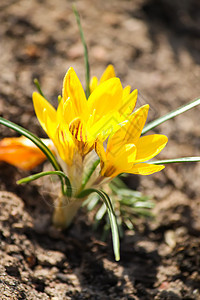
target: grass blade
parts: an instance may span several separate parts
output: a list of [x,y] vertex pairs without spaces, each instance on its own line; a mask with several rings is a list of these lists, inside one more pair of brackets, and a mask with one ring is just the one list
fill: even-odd
[[95,161],[89,170],[86,175],[83,179],[82,186],[81,184],[81,189],[82,191],[85,187],[90,178],[95,170],[99,164],[100,163],[100,159],[99,159]]
[[79,28],[80,35],[83,47],[84,47],[84,55],[85,67],[86,85],[86,94],[87,100],[90,94],[90,89],[89,85],[90,81],[90,72],[89,61],[88,54],[87,45],[85,41],[84,35],[82,27],[80,20],[80,17],[75,5],[73,5],[73,11],[76,18],[77,23]]
[[143,129],[142,134],[144,134],[149,131],[161,124],[168,120],[169,120],[187,111],[200,104],[200,98],[186,104],[171,112],[147,124]]
[[67,195],[67,196],[71,197],[72,193],[72,190],[70,181],[68,177],[61,171],[49,171],[45,172],[41,172],[27,177],[21,179],[17,181],[17,184],[21,184],[30,182],[38,179],[44,176],[51,175],[58,175],[59,177],[61,176],[65,179],[66,187],[67,185],[67,190],[63,190],[63,194]]
[[112,203],[108,195],[104,192],[100,190],[94,189],[91,189],[93,188],[82,191],[77,197],[77,198],[81,198],[86,196],[94,192],[98,194],[101,198],[105,204],[107,208],[109,218],[111,227],[112,236],[114,253],[115,255],[115,260],[118,261],[120,260],[120,253],[119,248],[120,250],[119,237],[118,228],[116,218],[113,207]]
[[178,163],[189,162],[200,162],[200,157],[184,157],[182,158],[178,158],[170,159],[162,160],[147,162],[150,164],[154,164],[158,165],[163,164]]
[[37,78],[35,78],[34,81],[34,83],[40,95],[44,97],[45,99],[45,97],[41,89],[39,82]]
[[106,204],[105,206],[104,202],[97,212],[95,218],[96,222],[97,221],[103,220],[102,219],[104,216],[106,212]]

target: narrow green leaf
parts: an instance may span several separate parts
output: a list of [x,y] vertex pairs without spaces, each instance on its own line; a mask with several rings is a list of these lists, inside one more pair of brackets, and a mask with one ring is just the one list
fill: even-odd
[[17,181],[17,184],[21,184],[30,182],[38,179],[44,176],[51,175],[58,175],[59,177],[62,176],[65,180],[66,185],[67,189],[65,190],[63,190],[63,194],[67,195],[67,196],[71,197],[72,193],[72,190],[70,181],[68,177],[61,171],[48,171],[46,172],[42,172],[35,174],[32,175],[21,179]]
[[161,124],[168,120],[169,120],[187,111],[200,104],[200,98],[186,104],[171,112],[147,124],[143,129],[142,134],[144,134],[149,131]]
[[127,188],[125,189],[118,189],[118,193],[117,194],[123,197],[133,197],[139,199],[143,196],[142,195],[141,192],[135,191]]
[[114,178],[113,178],[111,182],[109,184],[111,188],[112,190],[113,188],[113,191],[120,189],[126,189],[127,187],[125,183],[123,182],[119,176],[118,176]]
[[133,224],[130,219],[126,219],[124,222],[127,227],[129,230],[133,230],[134,228]]
[[84,201],[83,206],[87,206],[87,209],[88,211],[92,211],[98,203],[100,200],[100,198],[98,194],[93,194],[95,195],[91,195]]
[[120,255],[119,248],[120,250],[119,240],[119,236],[116,218],[113,207],[112,203],[108,195],[103,191],[91,188],[83,191],[77,196],[77,198],[81,198],[86,196],[94,192],[98,194],[106,205],[110,221],[112,236],[114,253],[115,255],[115,260],[118,261],[120,260]]
[[105,204],[104,202],[97,212],[95,218],[96,222],[97,221],[103,220],[102,219],[106,212],[106,208],[107,208]]
[[86,85],[86,94],[87,100],[90,94],[90,85],[89,87],[90,79],[90,72],[89,61],[88,54],[87,45],[85,41],[84,35],[81,23],[79,14],[77,10],[75,5],[73,5],[73,11],[76,18],[77,23],[79,28],[80,35],[83,47],[84,47],[84,55],[85,67]]
[[34,83],[37,89],[41,96],[43,96],[45,99],[45,97],[41,89],[39,82],[37,78],[35,78],[34,81]]
[[81,190],[82,190],[86,187],[85,186],[89,180],[91,176],[100,162],[100,159],[99,159],[95,161],[89,170],[88,170],[86,175],[84,176],[83,181],[81,186]]
[[150,164],[154,164],[158,165],[165,164],[176,163],[191,162],[198,162],[200,161],[200,157],[185,157],[181,158],[176,158],[172,159],[160,160],[148,162]]
[[150,202],[144,202],[138,201],[134,204],[134,208],[145,208],[149,209],[154,207],[154,204]]

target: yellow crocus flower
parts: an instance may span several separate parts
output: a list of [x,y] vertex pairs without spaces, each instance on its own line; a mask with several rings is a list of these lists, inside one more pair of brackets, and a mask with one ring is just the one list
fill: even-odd
[[[81,83],[76,74],[73,68],[69,68],[64,78],[62,92],[62,97],[56,110],[43,96],[36,92],[33,93],[33,103],[37,117],[42,127],[49,137],[46,141],[47,145],[51,143],[51,149],[55,154],[63,170],[74,184],[74,188],[78,190],[80,186],[83,172],[87,166],[85,166],[85,156],[92,152],[94,157],[94,145],[98,140],[102,143],[112,134],[120,128],[134,108],[137,100],[137,91],[130,92],[130,86],[123,89],[119,78],[115,77],[114,68],[110,65],[104,73],[99,84],[95,88],[87,100]],[[9,149],[5,147],[1,148],[0,156],[0,160],[11,163],[25,169],[30,169],[41,163],[44,159],[42,152],[33,145],[34,152],[32,151],[33,158],[27,163],[26,161],[29,156],[30,150],[27,146],[25,138],[13,139],[11,137]],[[15,154],[20,158],[17,163],[11,153],[11,144],[15,150]],[[77,178],[80,178],[80,184],[77,184]],[[21,143],[20,149],[17,154],[16,143],[18,150]],[[0,146],[6,142],[3,140]],[[29,141],[29,145],[33,144]]]
[[148,175],[160,171],[165,167],[162,165],[157,165],[145,163],[162,151],[168,141],[167,137],[163,135],[157,134],[141,137],[141,133],[146,121],[149,108],[149,105],[144,105],[133,113],[129,118],[125,126],[121,127],[117,132],[110,136],[107,143],[106,152],[102,143],[98,141],[95,147],[96,151],[100,158],[101,162],[101,175],[104,177],[109,177],[113,178],[121,173],[128,173],[144,175]]
[[62,94],[62,98],[58,107],[57,112],[51,105],[51,104],[38,93],[33,93],[33,101],[36,114],[41,125],[55,145],[61,158],[68,164],[72,164],[72,159],[74,151],[78,151],[83,157],[93,149],[94,144],[97,139],[104,141],[108,136],[110,134],[114,132],[122,125],[119,124],[126,119],[127,115],[131,113],[130,106],[135,107],[137,96],[137,92],[133,92],[130,94],[127,88],[123,90],[121,83],[119,78],[115,77],[105,80],[94,89],[87,100],[82,86],[73,68],[70,68],[64,78]]
[[[119,174],[124,172],[145,175],[160,171],[164,166],[149,164],[148,161],[159,153],[165,146],[167,142],[167,136],[157,134],[141,137],[141,133],[146,121],[149,107],[148,105],[144,105],[133,113],[137,98],[137,90],[131,91],[130,86],[123,88],[120,79],[115,76],[114,68],[110,65],[105,71],[100,80],[93,78],[90,88],[91,93],[87,100],[84,90],[73,68],[69,68],[64,78],[62,92],[57,109],[55,109],[40,93],[33,92],[33,102],[36,115],[42,127],[50,139],[42,140],[50,149],[56,157],[59,171],[68,179],[67,190],[62,187],[62,193],[54,202],[55,207],[53,217],[53,223],[57,226],[64,228],[68,226],[84,200],[84,192],[99,192],[106,202],[106,194],[96,190],[101,186]],[[45,154],[29,140],[23,137],[17,138],[4,138],[0,143],[0,161],[4,161],[26,170],[30,170],[45,160]]]
[[[109,64],[98,83],[96,76],[91,82],[91,94],[87,100],[81,83],[73,68],[69,68],[63,80],[62,97],[59,103],[57,110],[42,96],[39,93],[33,92],[33,103],[37,117],[41,125],[50,138],[43,140],[55,154],[62,169],[69,178],[76,194],[80,189],[83,175],[87,170],[88,166],[88,161],[93,161],[97,159],[94,149],[100,158],[101,162],[101,176],[112,178],[123,172],[141,174],[149,174],[161,170],[165,166],[156,166],[145,163],[143,163],[158,154],[164,147],[167,141],[166,136],[156,135],[140,138],[141,132],[146,121],[148,109],[148,105],[142,107],[132,114],[137,98],[137,90],[130,92],[130,86],[123,88],[119,78],[115,77],[115,72],[113,66]],[[26,169],[34,168],[38,164],[42,162],[45,158],[42,151],[25,138],[17,138],[3,139],[0,143],[0,160],[5,161],[19,167]],[[103,144],[108,139],[106,152],[104,149]],[[100,167],[98,167],[94,177],[99,175]],[[96,182],[95,178],[90,181]]]

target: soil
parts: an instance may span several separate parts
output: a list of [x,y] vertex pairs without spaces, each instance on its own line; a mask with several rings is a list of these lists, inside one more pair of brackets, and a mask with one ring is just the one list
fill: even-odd
[[[1,241],[0,288],[1,299],[157,299],[200,299],[200,174],[200,164],[196,163],[169,165],[162,172],[146,177],[135,176],[129,177],[129,186],[153,197],[156,204],[153,210],[154,219],[142,219],[136,222],[134,231],[127,230],[121,242],[121,262],[115,262],[110,238],[105,242],[101,242],[101,229],[94,233],[90,216],[85,209],[81,209],[71,227],[66,231],[59,231],[51,225],[52,208],[49,204],[53,194],[44,194],[43,187],[35,182],[28,185],[18,186],[15,181],[30,174],[1,162],[0,169],[0,237]],[[125,85],[129,84],[139,90],[138,105],[150,103],[149,121],[200,96],[200,0],[171,1],[167,0],[110,0],[104,1],[78,0],[76,4],[80,14],[89,52],[92,75],[100,76],[105,68],[110,63],[114,64],[117,74]],[[75,18],[72,9],[73,1],[59,0],[1,0],[0,5],[0,70],[0,115],[25,127],[41,137],[46,137],[35,117],[31,99],[32,93],[35,89],[33,79],[37,77],[47,98],[55,104],[61,91],[62,80],[68,67],[73,66],[82,82],[84,82],[84,70],[83,51]],[[169,139],[168,145],[160,155],[160,159],[187,156],[198,156],[200,152],[199,121],[200,107],[194,109],[159,126],[156,131],[167,135]],[[0,126],[0,136],[16,136],[15,132]],[[34,172],[42,169],[38,167]]]

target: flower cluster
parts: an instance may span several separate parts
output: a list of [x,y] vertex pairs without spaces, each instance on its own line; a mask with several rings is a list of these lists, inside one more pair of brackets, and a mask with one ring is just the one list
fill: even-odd
[[[43,141],[52,151],[55,155],[62,169],[69,179],[72,185],[74,198],[81,191],[82,183],[87,173],[89,166],[100,158],[100,164],[96,169],[93,175],[87,183],[87,187],[99,185],[107,178],[111,179],[121,173],[128,173],[146,175],[162,170],[165,166],[150,164],[146,161],[148,161],[159,153],[165,146],[167,142],[167,136],[156,134],[141,137],[142,130],[145,124],[148,115],[149,105],[144,105],[134,111],[137,98],[137,90],[131,91],[131,87],[127,86],[123,89],[120,79],[115,76],[115,72],[113,66],[109,65],[103,74],[99,82],[97,78],[93,77],[90,84],[91,95],[86,99],[85,93],[81,84],[73,68],[69,68],[65,76],[63,83],[62,96],[60,99],[57,110],[42,96],[36,92],[33,93],[33,103],[37,117],[42,127],[50,139],[43,139]],[[45,160],[45,155],[34,144],[24,137],[17,138],[5,138],[0,143],[0,159],[23,169],[31,169]]]

